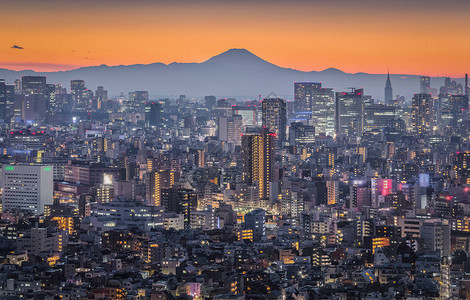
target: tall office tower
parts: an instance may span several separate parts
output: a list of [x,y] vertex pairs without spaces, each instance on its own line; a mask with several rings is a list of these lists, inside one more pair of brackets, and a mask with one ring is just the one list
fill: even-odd
[[273,165],[274,163],[274,134],[269,132],[267,128],[264,128],[260,134],[246,134],[242,136],[242,147],[241,151],[242,161],[242,172],[243,180],[246,184],[258,186],[259,192],[259,198],[263,200],[269,199],[270,189],[269,183],[274,179]]
[[163,112],[161,103],[157,102],[147,102],[145,105],[145,121],[146,125],[150,127],[159,126],[162,124],[162,116]]
[[286,139],[286,121],[287,117],[286,112],[286,101],[276,96],[272,93],[266,98],[262,102],[262,123],[263,127],[268,129],[271,132],[275,134],[277,141],[277,147],[281,147],[283,143]]
[[6,85],[4,79],[0,80],[0,123],[8,123],[6,119],[7,117],[7,108],[6,89]]
[[129,93],[129,101],[127,104],[127,108],[131,110],[132,111],[141,111],[142,107],[144,107],[149,101],[149,96],[148,91],[135,91]]
[[227,132],[228,142],[238,146],[241,144],[241,136],[243,132],[242,116],[238,115],[233,115],[233,116],[229,118],[229,120],[227,128]]
[[324,134],[328,136],[333,136],[335,132],[335,103],[334,92],[332,88],[320,88],[316,90],[312,90],[311,105],[311,111],[312,123],[311,125],[315,127],[316,134],[320,135]]
[[45,96],[46,90],[46,77],[44,76],[23,76],[22,79],[22,94],[25,95],[38,95]]
[[315,143],[315,127],[308,125],[304,125],[303,123],[299,122],[293,122],[289,128],[289,144],[290,146],[294,145],[298,146],[299,145],[310,145]]
[[26,122],[41,122],[45,121],[47,104],[46,77],[44,76],[22,76],[22,93],[24,97],[22,102],[21,113],[21,118]]
[[93,103],[93,108],[98,110],[101,109],[102,109],[103,105],[108,99],[108,91],[103,88],[105,87],[101,86],[98,86],[97,90],[95,91],[95,95]]
[[419,94],[415,94],[412,100],[412,111],[411,115],[412,119],[412,129],[415,134],[421,135],[428,134],[432,133],[433,127],[433,100],[430,94],[425,94],[421,93]]
[[253,234],[253,240],[256,241],[260,241],[266,234],[266,215],[265,217],[266,212],[262,209],[256,209],[244,215],[244,225],[245,229],[249,229],[252,230]]
[[243,132],[242,116],[238,115],[234,115],[231,117],[218,117],[218,139],[221,141],[226,141],[235,145],[239,146],[241,141],[240,137]]
[[53,203],[53,171],[51,166],[17,165],[3,165],[2,184],[3,191],[2,206],[4,211],[9,209],[16,208],[31,210],[36,214],[42,214],[44,211],[44,206],[49,205]]
[[465,94],[468,98],[469,94],[469,90],[468,79],[468,75],[466,72],[465,77]]
[[210,110],[213,109],[216,105],[216,97],[211,95],[212,96],[205,96],[205,107]]
[[350,137],[361,137],[364,129],[364,122],[365,98],[363,94],[363,89],[353,89],[352,92],[336,92],[336,134],[338,135]]
[[381,131],[391,123],[394,119],[398,117],[398,109],[396,106],[380,104],[366,104],[364,112],[364,132],[377,131]]
[[21,81],[20,79],[16,79],[14,85],[14,91],[15,95],[21,95],[22,93],[22,86]]
[[86,107],[87,105],[85,97],[85,93],[86,89],[84,80],[71,80],[70,85],[70,89],[73,99],[74,103],[79,107]]
[[451,116],[450,123],[451,128],[455,128],[464,121],[464,116],[468,113],[469,105],[469,101],[468,96],[464,95],[451,95],[449,98],[449,108]]
[[454,154],[452,154],[452,168],[457,174],[458,181],[463,184],[470,184],[470,151],[460,151],[462,152],[457,152]]
[[430,77],[426,76],[420,76],[420,93],[423,94],[431,94],[431,81]]
[[197,209],[197,194],[192,189],[188,189],[176,187],[170,188],[163,188],[161,191],[161,206],[165,207],[165,212],[172,212],[184,215],[184,225],[185,229],[190,228],[191,213]]
[[5,85],[5,116],[4,114],[5,119],[5,123],[7,123],[11,122],[14,118],[14,114],[15,96],[15,86],[13,85]]
[[159,170],[155,171],[151,171],[147,173],[147,180],[146,189],[147,201],[149,205],[154,206],[162,206],[161,197],[161,190],[164,188],[168,188],[172,187],[175,182],[175,177],[176,175],[174,171],[168,170]]
[[47,99],[44,94],[28,94],[24,95],[20,98],[18,102],[15,100],[15,115],[16,113],[16,106],[18,103],[18,108],[20,112],[20,117],[24,122],[29,123],[34,123],[32,122],[41,123],[46,120],[47,106]]
[[392,85],[390,77],[390,75],[388,72],[385,87],[385,98],[384,98],[386,103],[389,104],[393,102],[393,92]]
[[46,109],[47,113],[52,113],[56,111],[56,88],[55,84],[46,84],[46,94],[45,92],[46,98]]
[[321,83],[313,82],[294,82],[294,107],[296,112],[304,111],[308,111],[312,110],[312,100],[313,94],[317,92],[321,87]]

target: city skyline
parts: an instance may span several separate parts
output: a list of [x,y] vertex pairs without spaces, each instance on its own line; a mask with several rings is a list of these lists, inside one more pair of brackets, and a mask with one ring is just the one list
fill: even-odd
[[[433,299],[470,299],[470,86],[468,82],[470,39],[467,34],[470,0],[455,0],[283,0],[8,0],[0,1],[2,34],[0,41],[0,289],[0,299],[218,300]],[[13,71],[2,67],[37,70]]]
[[[0,67],[10,69],[33,69],[39,71],[67,70],[85,66],[146,64],[160,62],[168,64],[174,62],[201,62],[230,48],[246,48],[276,65],[307,71],[337,68],[349,73],[380,73],[389,68],[393,74],[424,74],[432,76],[460,77],[469,67],[464,60],[470,46],[470,39],[464,34],[468,23],[464,15],[470,4],[464,1],[413,1],[375,2],[364,0],[351,3],[344,1],[295,1],[287,3],[280,1],[235,2],[229,1],[221,3],[208,0],[200,1],[196,4],[186,1],[148,1],[140,0],[131,2],[115,0],[111,6],[108,1],[82,1],[78,3],[70,1],[41,1],[40,5],[34,1],[6,2],[3,6],[5,17],[0,24],[9,29],[0,43]],[[438,18],[442,21],[435,25],[434,18]],[[273,16],[280,21],[272,22]]]

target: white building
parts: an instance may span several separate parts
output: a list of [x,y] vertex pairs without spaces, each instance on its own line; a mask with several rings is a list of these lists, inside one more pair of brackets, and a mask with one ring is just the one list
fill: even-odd
[[53,171],[51,166],[27,165],[3,165],[2,181],[3,195],[2,205],[4,211],[13,208],[18,208],[30,210],[37,214],[42,214],[44,211],[44,206],[49,205],[53,203]]

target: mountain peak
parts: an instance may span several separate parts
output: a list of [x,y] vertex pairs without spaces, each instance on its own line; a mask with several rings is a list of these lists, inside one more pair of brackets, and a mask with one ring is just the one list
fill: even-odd
[[204,62],[205,63],[229,64],[250,63],[248,64],[259,63],[270,64],[270,63],[262,59],[246,49],[240,48],[233,48],[215,56]]

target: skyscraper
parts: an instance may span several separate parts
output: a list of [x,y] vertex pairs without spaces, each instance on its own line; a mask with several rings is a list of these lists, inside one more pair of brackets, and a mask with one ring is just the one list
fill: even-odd
[[350,92],[336,92],[336,134],[349,137],[361,137],[364,129],[364,114],[365,104],[364,102],[365,98],[363,94],[363,89],[354,89]]
[[165,188],[161,190],[161,204],[165,209],[166,212],[172,212],[184,215],[184,226],[187,230],[190,227],[191,213],[197,209],[197,194],[192,189],[188,189],[176,187],[170,188]]
[[431,92],[431,84],[430,77],[426,76],[420,76],[420,93],[423,94],[430,94]]
[[22,93],[24,97],[22,103],[21,116],[24,121],[29,122],[35,121],[40,122],[44,121],[46,116],[45,116],[47,104],[46,77],[44,76],[22,76]]
[[148,204],[152,206],[162,206],[161,199],[161,189],[166,188],[170,188],[175,182],[175,172],[170,170],[157,170],[155,171],[150,171],[147,176],[146,192]]
[[86,106],[85,99],[85,93],[86,89],[84,80],[71,80],[70,87],[70,89],[75,105],[82,107]]
[[25,95],[38,95],[45,96],[46,90],[46,77],[44,76],[23,76],[22,79],[22,94]]
[[398,117],[398,112],[397,114],[398,109],[396,106],[383,104],[366,104],[364,111],[364,131],[379,131],[389,125],[391,121]]
[[305,145],[314,144],[315,142],[315,127],[308,125],[304,125],[303,123],[299,122],[293,122],[289,128],[289,144],[290,146],[295,145]]
[[468,75],[466,72],[465,77],[465,94],[468,98],[469,94],[469,90],[468,79]]
[[269,132],[267,128],[263,128],[262,132],[258,134],[246,134],[242,136],[242,173],[244,182],[249,185],[257,185],[259,189],[259,199],[269,199],[269,182],[273,180],[274,174],[273,170],[274,156],[274,134]]
[[2,184],[3,192],[3,210],[14,208],[18,208],[30,210],[37,214],[42,214],[44,211],[44,205],[52,204],[53,200],[53,171],[51,166],[14,165],[4,165],[3,168]]
[[20,79],[16,79],[14,85],[14,93],[17,95],[21,95],[22,93],[22,87],[21,80]]
[[419,94],[415,94],[412,100],[412,129],[414,133],[419,135],[428,134],[432,132],[433,126],[433,100],[430,94],[421,93]]
[[277,138],[277,145],[279,148],[286,139],[286,101],[282,99],[272,93],[262,101],[262,123],[263,127],[268,129],[272,133],[274,133]]
[[144,105],[149,101],[149,96],[148,91],[135,91],[129,93],[129,101],[127,104],[127,109],[128,109],[132,111],[137,111],[141,110]]
[[9,123],[14,117],[15,94],[15,86],[13,85],[5,85],[5,123]]
[[238,115],[234,115],[230,117],[218,117],[218,139],[221,141],[226,141],[238,146],[240,145],[240,137],[243,132],[242,116]]
[[145,122],[148,126],[152,127],[153,126],[160,126],[162,122],[162,107],[161,103],[157,102],[147,102],[145,106]]
[[108,91],[103,88],[105,87],[101,86],[98,86],[97,90],[95,91],[95,95],[94,99],[93,108],[98,110],[103,108],[103,103],[105,103],[108,99]]
[[450,126],[455,129],[456,127],[464,121],[464,117],[468,112],[469,105],[469,101],[468,96],[464,95],[451,95],[449,98],[449,107],[451,116],[450,121]]
[[321,83],[313,82],[294,82],[294,103],[296,112],[303,111],[310,111],[312,108],[312,98],[313,94],[317,92],[321,87]]
[[322,88],[321,83],[317,83],[317,88],[310,89],[311,122],[314,127],[317,134],[323,134],[333,136],[335,131],[335,105],[334,92],[332,88]]
[[390,75],[388,72],[385,87],[385,98],[384,98],[386,103],[389,103],[393,101],[393,91],[390,76]]
[[55,84],[46,84],[46,111],[49,113],[53,113],[56,109],[56,88]]
[[0,123],[6,123],[6,109],[7,111],[6,104],[6,85],[4,80],[0,80]]

